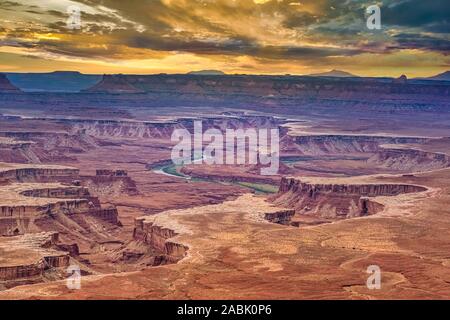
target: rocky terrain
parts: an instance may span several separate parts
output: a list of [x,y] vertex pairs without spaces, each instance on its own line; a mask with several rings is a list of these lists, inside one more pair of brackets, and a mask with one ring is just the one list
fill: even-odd
[[[108,75],[82,92],[21,92],[4,77],[0,79],[0,291],[0,298],[12,299],[33,298],[86,298],[193,299],[209,298],[276,299],[301,299],[446,298],[450,295],[448,259],[450,221],[448,217],[450,166],[450,140],[449,85],[444,81],[397,79],[272,76],[195,75]],[[171,162],[172,132],[177,128],[192,132],[194,120],[202,122],[203,130],[216,129],[223,132],[227,129],[276,128],[280,130],[280,161],[278,175],[260,176],[261,165],[209,165],[204,163],[176,166]],[[378,264],[383,271],[383,290],[371,291],[365,287],[367,265]],[[70,290],[65,286],[66,270],[69,265],[79,266],[83,276],[80,290]]]
[[276,203],[294,208],[296,214],[305,215],[326,219],[341,219],[366,216],[375,214],[383,209],[384,206],[371,199],[382,196],[396,196],[404,194],[427,191],[425,187],[415,185],[399,184],[377,184],[358,182],[354,182],[350,179],[340,182],[332,183],[334,179],[326,179],[324,182],[319,179],[311,179],[308,181],[303,181],[293,178],[282,178],[278,193],[271,199]]

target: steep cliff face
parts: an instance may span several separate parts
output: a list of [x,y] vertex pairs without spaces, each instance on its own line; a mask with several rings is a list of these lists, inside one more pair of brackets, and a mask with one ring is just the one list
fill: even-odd
[[0,161],[4,162],[27,163],[40,163],[40,159],[37,156],[32,149],[34,142],[28,141],[17,140],[14,138],[2,137],[0,132]]
[[448,167],[450,166],[450,158],[448,155],[440,153],[435,153],[412,149],[390,149],[383,149],[368,159],[369,163],[380,165],[384,167],[401,171],[422,171],[438,169]]
[[[69,253],[59,250],[58,244],[59,234],[54,232],[47,232],[45,233],[37,233],[8,238],[0,238],[0,251],[2,251],[5,259],[0,262],[0,283],[7,287],[11,287],[22,281],[33,278],[33,282],[39,282],[44,280],[45,272],[49,270],[53,270],[69,266]],[[17,256],[11,248],[22,252],[23,256]]]
[[160,255],[159,262],[170,263],[175,263],[183,258],[187,255],[188,247],[179,243],[169,240],[177,235],[173,230],[156,225],[148,221],[144,218],[137,218],[135,221],[135,228],[133,234],[133,239],[144,243],[148,245]]
[[3,200],[0,204],[0,236],[10,236],[35,232],[39,230],[48,231],[47,226],[55,221],[59,226],[56,230],[61,230],[65,232],[77,225],[76,220],[89,222],[91,218],[95,219],[94,224],[100,225],[105,223],[111,226],[116,226],[120,224],[117,209],[112,206],[105,208],[102,207],[98,198],[92,196],[86,188],[74,186],[54,186],[48,187],[44,184],[11,184],[3,187],[0,191],[0,196]]
[[68,126],[69,126],[72,134],[85,134],[90,136],[103,138],[108,137],[141,138],[170,138],[175,129],[185,129],[192,133],[194,132],[194,120],[202,121],[203,131],[213,128],[223,131],[227,129],[264,128],[277,128],[282,121],[269,116],[252,116],[232,117],[224,116],[213,118],[215,117],[192,119],[194,118],[183,118],[172,121],[162,122],[117,121],[113,120],[58,120]]
[[5,150],[0,153],[0,161],[22,163],[60,162],[72,159],[65,154],[68,153],[81,153],[95,148],[99,145],[95,138],[79,132],[73,134],[52,132],[23,132],[5,131],[0,133],[0,136],[17,142],[8,146],[2,146],[0,137],[0,150]]
[[372,153],[377,152],[382,149],[381,144],[395,144],[418,143],[424,143],[428,140],[423,138],[395,137],[369,136],[347,135],[307,135],[294,137],[290,136],[285,136],[281,141],[281,149],[286,152],[294,152],[306,155],[334,155],[339,154]]
[[294,208],[297,214],[315,216],[328,219],[340,219],[364,216],[373,214],[382,209],[381,205],[370,199],[370,197],[385,196],[395,196],[400,194],[426,191],[427,189],[421,186],[401,184],[337,184],[307,183],[291,178],[283,178],[280,185],[279,192],[271,199],[277,204]]
[[53,168],[42,166],[43,167],[31,166],[27,167],[25,164],[24,166],[9,168],[0,169],[0,181],[9,181],[32,182],[42,182],[54,180],[65,181],[70,181],[73,179],[77,178],[79,174],[79,170],[74,168]]
[[99,196],[108,196],[124,194],[131,195],[137,195],[139,192],[135,183],[130,177],[82,177],[82,182],[84,186],[88,187],[92,194]]

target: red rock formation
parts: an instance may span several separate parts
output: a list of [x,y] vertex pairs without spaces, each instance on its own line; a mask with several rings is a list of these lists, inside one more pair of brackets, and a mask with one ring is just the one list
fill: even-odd
[[14,168],[8,169],[0,170],[0,181],[16,181],[39,182],[43,182],[51,180],[65,181],[65,180],[69,181],[78,176],[80,171],[77,169],[66,168],[56,169],[41,167],[34,167],[30,166],[29,168],[25,167]]
[[387,144],[425,143],[429,139],[409,137],[386,137],[380,136],[348,135],[307,135],[298,137],[288,136],[284,136],[280,142],[280,148],[287,153],[291,152],[296,154],[313,155],[324,155],[347,154],[378,152],[381,148],[380,145]]
[[13,258],[7,259],[8,263],[0,262],[0,281],[14,281],[27,278],[42,276],[45,271],[49,269],[67,267],[69,264],[69,254],[58,250],[58,233],[52,232],[31,234],[12,238],[0,243],[0,247],[5,246],[12,246],[18,250],[22,250],[23,253],[27,253],[36,257],[35,261],[31,262],[31,260],[28,256]]
[[291,224],[292,217],[295,215],[295,210],[281,210],[283,211],[279,211],[267,213],[264,214],[264,218],[270,222],[284,225],[288,225]]
[[181,95],[198,96],[205,98],[232,96],[236,97],[243,96],[271,97],[322,98],[361,98],[369,96],[376,98],[407,94],[449,95],[449,88],[444,85],[425,85],[418,83],[410,83],[403,77],[391,82],[375,79],[341,78],[325,78],[282,76],[261,76],[239,75],[208,76],[176,75],[150,75],[146,76],[136,75],[117,75],[113,76],[105,76],[103,81],[85,92],[108,93],[123,92],[127,93],[146,92],[168,97]]
[[424,171],[450,167],[450,156],[440,153],[435,153],[412,149],[390,149],[382,149],[375,154],[375,155],[368,159],[369,162],[388,168],[394,169],[400,171]]
[[137,218],[135,221],[135,228],[133,234],[133,239],[147,244],[164,256],[163,262],[174,263],[185,257],[189,248],[183,245],[169,240],[177,235],[173,230],[156,225],[151,222],[145,220],[145,218]]
[[108,208],[98,208],[89,210],[89,215],[90,215],[108,222],[115,225],[119,224],[118,216],[118,212],[116,208],[115,207],[112,207]]
[[125,177],[127,176],[127,172],[123,170],[111,170],[100,169],[96,170],[96,176],[103,176],[120,177]]
[[393,80],[393,83],[398,84],[407,84],[407,77],[404,75],[402,75],[398,78]]
[[[94,138],[80,132],[76,132],[71,134],[60,132],[24,132],[4,131],[0,133],[0,161],[6,162],[23,163],[43,163],[56,162],[60,163],[74,158],[66,153],[82,153],[98,147],[98,141]],[[1,143],[1,136],[14,141],[8,145]]]
[[[95,218],[115,226],[120,225],[118,218],[118,213],[115,207],[102,208],[98,198],[91,196],[87,188],[79,187],[59,187],[57,188],[49,188],[33,189],[24,191],[18,194],[28,197],[48,198],[53,200],[45,205],[30,204],[14,205],[0,205],[0,236],[11,236],[20,234],[24,234],[36,229],[36,224],[41,220],[57,218],[61,214],[67,219],[76,219],[76,215],[81,215]],[[61,199],[61,201],[55,201],[54,199]],[[64,224],[64,220],[59,222]]]
[[295,209],[297,214],[317,216],[317,217],[331,219],[339,219],[370,215],[379,211],[383,206],[369,199],[368,197],[385,196],[395,196],[400,194],[426,191],[427,189],[421,186],[400,184],[319,184],[305,183],[299,180],[291,178],[282,178],[279,191],[272,199],[276,204],[291,207]]

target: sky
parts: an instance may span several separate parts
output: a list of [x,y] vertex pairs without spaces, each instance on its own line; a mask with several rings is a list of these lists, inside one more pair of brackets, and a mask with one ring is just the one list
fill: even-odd
[[[338,69],[362,76],[399,76],[403,73],[409,77],[429,76],[450,70],[450,0],[388,0],[378,1],[356,0],[122,0],[77,1],[67,0],[0,0],[0,72],[27,72],[78,71],[85,73],[122,73],[126,74],[181,73],[196,70],[214,69],[233,74],[308,74]],[[366,25],[367,17],[366,8],[371,5],[379,5],[381,14],[381,29],[370,30]],[[80,29],[70,29],[68,9],[74,6],[80,10]]]

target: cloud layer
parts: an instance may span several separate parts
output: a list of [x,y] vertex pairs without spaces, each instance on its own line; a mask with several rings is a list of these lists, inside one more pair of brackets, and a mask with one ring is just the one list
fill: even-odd
[[[414,76],[434,73],[448,69],[450,62],[448,54],[450,47],[449,25],[450,5],[447,0],[380,0],[382,29],[373,31],[366,28],[365,10],[373,1],[346,0],[126,0],[72,1],[68,0],[17,0],[0,2],[0,66],[7,71],[31,69],[36,70],[52,70],[42,65],[51,62],[62,69],[75,68],[85,72],[184,72],[189,70],[218,68],[227,72],[246,73],[306,73],[341,68],[364,75],[397,75],[403,73]],[[67,29],[67,8],[74,5],[81,9],[81,30]]]

